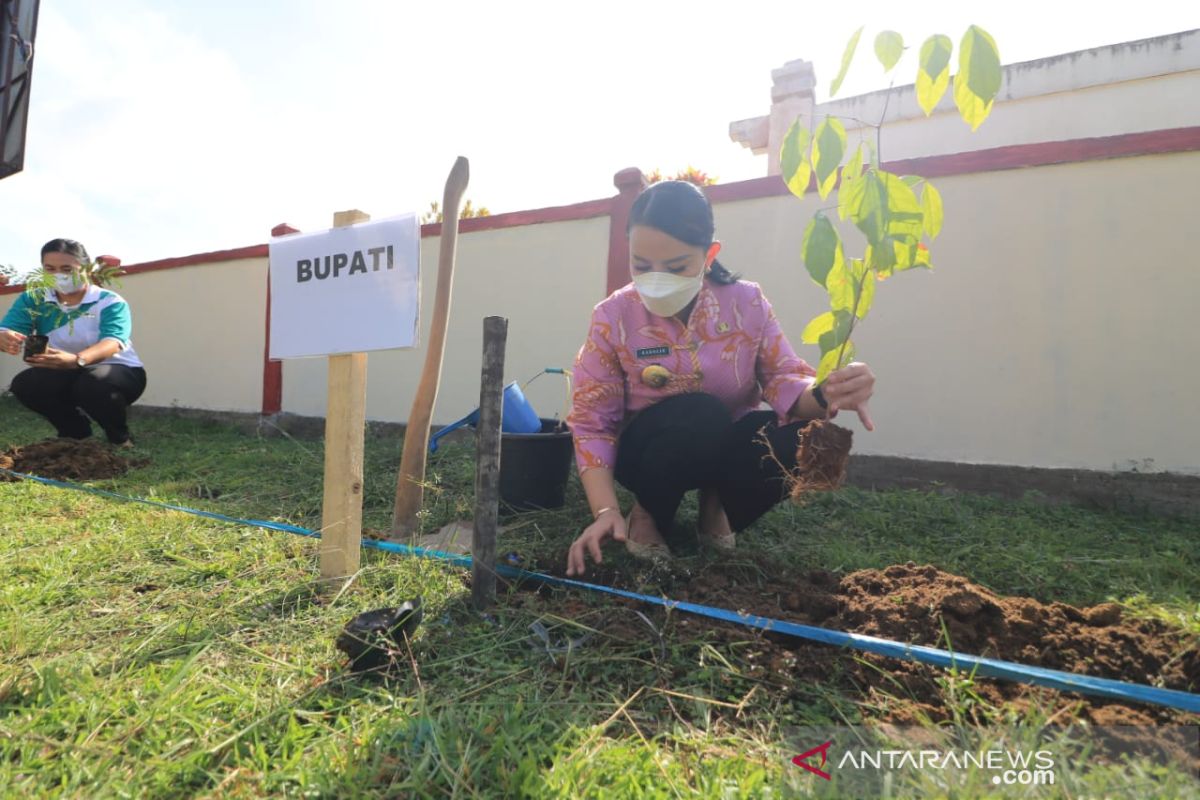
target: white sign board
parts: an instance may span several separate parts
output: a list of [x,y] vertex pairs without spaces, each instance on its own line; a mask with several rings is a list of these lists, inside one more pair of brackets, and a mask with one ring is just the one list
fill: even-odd
[[269,246],[271,292],[270,315],[270,359],[284,359],[413,347],[417,346],[420,296],[419,269],[420,227],[415,213],[404,216],[274,239]]

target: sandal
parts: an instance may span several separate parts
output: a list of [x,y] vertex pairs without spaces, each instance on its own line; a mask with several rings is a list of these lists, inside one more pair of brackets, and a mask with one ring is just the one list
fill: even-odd
[[662,561],[669,560],[672,554],[668,546],[664,543],[644,543],[634,541],[629,532],[631,528],[630,522],[632,515],[632,511],[626,519],[627,534],[625,544],[626,551],[637,559],[649,561]]

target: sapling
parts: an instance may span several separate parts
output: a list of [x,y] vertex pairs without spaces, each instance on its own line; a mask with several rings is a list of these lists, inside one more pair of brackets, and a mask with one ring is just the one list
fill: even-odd
[[[857,354],[851,336],[874,302],[876,282],[913,268],[932,269],[929,246],[943,228],[942,197],[930,182],[919,176],[901,176],[883,170],[880,163],[881,131],[887,111],[887,102],[877,126],[854,120],[876,132],[875,143],[863,139],[843,167],[847,149],[846,127],[838,117],[826,116],[812,132],[812,120],[797,119],[790,128],[779,151],[782,177],[791,192],[802,199],[814,181],[821,201],[834,196],[833,205],[817,211],[806,228],[800,254],[810,277],[828,293],[831,309],[808,322],[801,341],[821,347],[815,384],[821,385],[832,372],[851,363]],[[996,44],[989,34],[972,24],[960,40],[958,74],[948,75],[953,41],[941,34],[929,37],[921,46],[915,87],[918,103],[928,117],[951,84],[960,116],[974,131],[989,116],[1003,74]],[[853,433],[822,418],[811,422],[800,434],[791,496],[797,500],[810,490],[837,488],[844,479]],[[886,73],[893,71],[906,49],[899,33],[884,30],[875,39],[875,52]],[[849,220],[865,239],[861,258],[848,257],[840,234],[825,212],[836,209],[839,220]],[[847,73],[863,30],[859,28],[847,44],[839,71],[829,93],[835,96]]]
[[[23,358],[44,354],[49,342],[49,331],[66,324],[71,331],[77,314],[67,314],[54,303],[42,302],[47,298],[52,298],[56,287],[55,275],[37,269],[26,278],[24,289],[28,302],[26,307],[30,319],[31,333],[23,343]],[[119,285],[117,277],[121,272],[119,260],[102,255],[94,262],[89,261],[81,265],[80,274],[86,276],[89,283],[99,286]],[[38,333],[40,319],[51,319],[51,324],[43,326],[47,333]],[[80,277],[77,287],[86,285]]]

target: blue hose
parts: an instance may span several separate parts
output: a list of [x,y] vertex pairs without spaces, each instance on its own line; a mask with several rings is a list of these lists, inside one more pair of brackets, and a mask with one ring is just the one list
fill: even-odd
[[[506,578],[532,580],[548,584],[599,592],[714,619],[841,647],[849,647],[876,654],[969,672],[982,676],[1102,697],[1120,701],[1153,704],[1200,714],[1200,694],[1077,674],[928,647],[753,615],[745,615],[724,609],[651,596],[600,585],[533,572],[498,564],[495,571]],[[294,525],[263,520],[241,519],[175,505],[126,496],[85,486],[0,469],[3,473],[49,485],[186,513],[225,522],[280,531],[320,539],[320,533]],[[466,568],[472,565],[472,557],[386,541],[363,539],[362,546],[386,552],[436,560]]]

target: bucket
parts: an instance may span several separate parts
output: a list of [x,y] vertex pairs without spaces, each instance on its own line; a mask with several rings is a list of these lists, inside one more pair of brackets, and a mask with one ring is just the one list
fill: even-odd
[[[541,421],[525,396],[518,383],[514,381],[506,386],[503,392],[502,417],[502,433],[536,433],[541,430]],[[431,436],[429,442],[429,452],[437,452],[439,439],[455,430],[468,425],[475,426],[479,418],[479,408],[463,418],[442,428]]]
[[502,513],[561,508],[565,501],[565,489],[574,452],[571,431],[558,420],[541,418],[540,431],[535,433],[502,433],[499,487]]

